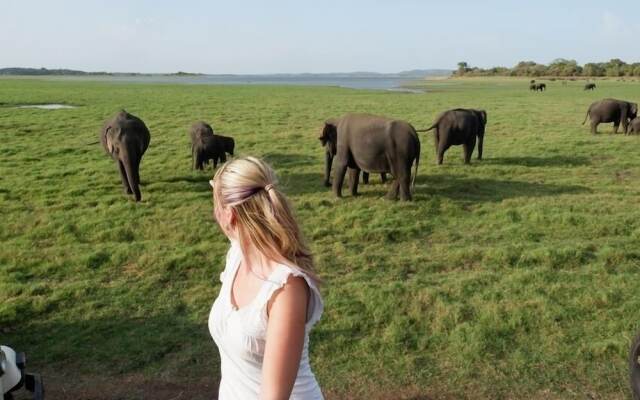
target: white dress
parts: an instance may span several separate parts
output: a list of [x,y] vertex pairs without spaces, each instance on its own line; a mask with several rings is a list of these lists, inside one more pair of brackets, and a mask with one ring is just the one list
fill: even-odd
[[267,303],[275,291],[283,286],[290,275],[304,277],[310,289],[310,293],[305,330],[304,344],[299,368],[290,399],[295,400],[322,400],[323,396],[313,373],[310,368],[308,350],[310,329],[320,319],[323,309],[323,303],[319,292],[313,281],[302,271],[279,263],[263,284],[254,300],[237,310],[231,301],[231,287],[242,258],[238,242],[233,242],[227,254],[226,266],[220,277],[222,284],[221,290],[211,309],[208,324],[211,335],[219,349],[221,361],[221,378],[218,400],[245,400],[258,399],[261,385],[263,356],[265,350],[267,323]]

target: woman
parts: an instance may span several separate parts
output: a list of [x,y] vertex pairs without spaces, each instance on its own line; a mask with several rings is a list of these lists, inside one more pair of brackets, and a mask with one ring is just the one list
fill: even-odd
[[314,268],[312,256],[303,239],[286,197],[278,189],[275,174],[267,164],[253,156],[229,161],[219,169],[210,183],[213,188],[214,216],[220,227],[232,243],[227,255],[225,268],[221,275],[222,288],[212,307],[209,319],[209,330],[220,351],[221,365],[220,400],[277,399],[324,399],[309,365],[308,348],[309,331],[322,315],[323,305]]

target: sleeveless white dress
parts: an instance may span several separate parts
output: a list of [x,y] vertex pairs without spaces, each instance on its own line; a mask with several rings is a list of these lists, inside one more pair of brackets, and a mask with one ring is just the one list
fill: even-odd
[[308,307],[303,350],[299,368],[290,399],[295,400],[323,400],[323,396],[313,373],[310,368],[308,351],[310,330],[320,318],[323,310],[323,303],[320,293],[314,283],[303,271],[281,264],[277,266],[263,284],[254,300],[250,303],[238,309],[231,304],[231,287],[242,258],[238,242],[233,242],[227,254],[225,270],[220,275],[222,286],[219,294],[212,306],[208,322],[210,333],[219,349],[221,361],[221,377],[218,400],[245,400],[258,399],[261,385],[263,356],[265,351],[267,324],[267,303],[275,291],[283,286],[290,275],[301,277],[305,279],[310,289],[310,295]]

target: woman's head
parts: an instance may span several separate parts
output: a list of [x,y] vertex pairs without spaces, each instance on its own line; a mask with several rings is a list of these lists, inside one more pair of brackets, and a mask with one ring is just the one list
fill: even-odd
[[254,157],[244,157],[227,162],[217,171],[211,183],[213,187],[214,208],[216,219],[227,236],[238,240],[243,251],[253,246],[266,257],[275,261],[293,264],[308,273],[316,280],[312,256],[305,242],[287,199],[277,186],[277,178],[272,168],[266,162]]

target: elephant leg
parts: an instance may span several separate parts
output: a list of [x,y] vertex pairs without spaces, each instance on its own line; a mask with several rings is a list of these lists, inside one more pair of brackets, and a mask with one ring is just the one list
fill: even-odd
[[475,145],[476,139],[475,135],[472,135],[470,139],[465,143],[463,144],[464,162],[466,164],[470,164],[470,162]]
[[411,174],[411,163],[407,166],[402,166],[402,171],[399,175],[397,180],[399,188],[400,196],[400,201],[411,201],[411,192],[410,188]]
[[481,135],[479,136],[478,137],[478,154],[477,158],[478,160],[482,160],[483,146],[483,136]]
[[613,133],[616,134],[618,133],[619,125],[619,123],[617,124],[614,123],[613,129]]
[[335,169],[335,173],[333,183],[333,192],[336,197],[342,197],[342,186],[344,182],[344,178],[347,171],[347,167],[346,163],[340,162]]
[[386,173],[382,173],[380,174],[382,183],[386,183],[387,180]]
[[362,172],[363,179],[363,183],[365,184],[369,184],[369,173],[365,171]]
[[327,151],[325,154],[325,172],[324,183],[325,187],[330,187],[331,185],[330,180],[330,176],[333,159],[333,157],[330,152]]
[[597,132],[598,122],[593,122],[592,120],[591,125],[591,133],[593,134],[597,134]]
[[353,197],[358,196],[357,190],[359,181],[360,170],[355,168],[349,168],[349,182],[351,194]]
[[625,136],[628,132],[628,127],[629,127],[627,122],[626,119],[623,121],[622,122],[623,129]]
[[437,150],[437,163],[438,165],[442,165],[443,163],[444,155],[446,151],[448,148],[448,146],[445,146],[444,143],[441,143]]
[[133,192],[129,185],[129,183],[127,177],[125,168],[122,162],[123,161],[118,160],[115,162],[117,162],[123,186],[124,192],[127,194],[132,194]]
[[398,196],[399,188],[399,178],[397,178],[393,180],[389,190],[386,197],[390,200],[397,200]]

